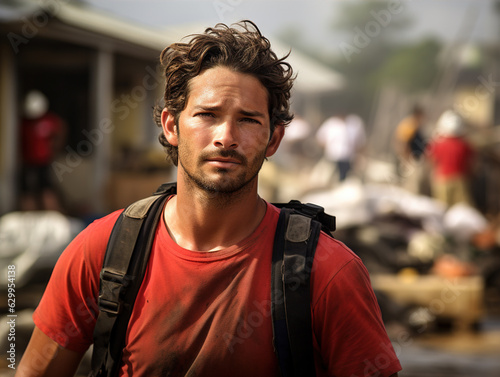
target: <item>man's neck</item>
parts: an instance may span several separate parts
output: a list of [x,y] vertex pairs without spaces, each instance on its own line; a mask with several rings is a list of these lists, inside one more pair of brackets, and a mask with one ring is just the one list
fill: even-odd
[[216,251],[232,246],[247,237],[255,230],[262,220],[267,208],[266,203],[257,195],[257,178],[247,188],[233,195],[207,192],[203,190],[185,185],[182,181],[178,182],[177,195],[168,202],[165,211],[165,218],[168,230],[174,241],[181,247],[195,251]]

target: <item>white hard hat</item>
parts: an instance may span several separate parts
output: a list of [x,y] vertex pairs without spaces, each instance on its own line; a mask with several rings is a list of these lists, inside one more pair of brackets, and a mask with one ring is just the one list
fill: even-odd
[[452,110],[445,110],[440,117],[437,122],[437,130],[438,134],[445,136],[460,136],[464,134],[465,128],[464,122],[461,116]]
[[48,101],[45,95],[39,91],[33,90],[26,95],[24,105],[24,114],[26,118],[30,119],[34,119],[38,118],[46,113],[48,109],[49,105]]

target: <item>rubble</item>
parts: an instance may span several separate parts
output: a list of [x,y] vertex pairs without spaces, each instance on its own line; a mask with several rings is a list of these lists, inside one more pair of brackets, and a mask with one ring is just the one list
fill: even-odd
[[[355,178],[351,178],[336,187],[310,193],[300,198],[304,202],[311,202],[324,207],[326,212],[336,216],[338,229],[333,235],[348,246],[362,259],[370,274],[385,319],[396,319],[408,328],[415,330],[414,323],[420,323],[418,328],[421,333],[432,331],[435,327],[430,324],[447,321],[456,329],[476,328],[490,306],[488,297],[500,297],[500,261],[499,244],[492,223],[476,209],[465,204],[457,204],[449,208],[436,200],[424,195],[416,195],[397,186],[380,183],[364,183]],[[423,312],[429,315],[420,316]]]

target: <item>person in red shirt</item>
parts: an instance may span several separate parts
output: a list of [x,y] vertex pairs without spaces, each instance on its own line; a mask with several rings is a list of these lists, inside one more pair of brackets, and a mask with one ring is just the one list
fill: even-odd
[[431,182],[432,195],[437,199],[449,206],[459,203],[473,204],[469,188],[469,180],[474,157],[474,150],[464,136],[464,121],[457,113],[451,110],[447,110],[440,117],[437,123],[437,135],[428,146],[428,156],[432,166],[433,174],[433,178]]
[[[271,266],[273,242],[280,211],[258,195],[258,173],[266,158],[274,155],[293,116],[289,111],[289,100],[294,76],[291,66],[272,52],[269,42],[251,21],[243,21],[233,27],[220,24],[192,37],[189,42],[172,44],[160,54],[166,78],[164,102],[155,112],[158,125],[162,128],[161,142],[177,168],[177,193],[169,198],[163,210],[162,220],[158,224],[145,276],[135,302],[128,327],[119,370],[119,376],[278,376],[279,367],[273,344],[271,309]],[[365,268],[359,258],[341,242],[321,233],[312,268],[310,285],[314,356],[317,375],[342,377],[365,376],[396,376],[401,366],[385,330],[380,311]],[[72,242],[58,261],[44,295],[34,315],[35,329],[16,376],[71,376],[90,345],[98,312],[99,276],[110,232],[121,211],[117,211],[93,223]]]
[[45,95],[37,90],[32,90],[26,96],[24,106],[24,117],[21,124],[21,149],[22,155],[21,210],[55,210],[62,211],[61,201],[51,173],[51,165],[65,138],[65,124],[59,116],[49,111],[49,104]]

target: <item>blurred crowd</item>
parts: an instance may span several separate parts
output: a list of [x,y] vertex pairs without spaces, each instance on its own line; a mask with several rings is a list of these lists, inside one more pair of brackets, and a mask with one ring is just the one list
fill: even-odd
[[[299,116],[289,127],[289,134],[273,168],[263,172],[264,187],[268,177],[279,177],[277,185],[271,193],[280,202],[292,197],[318,204],[337,217],[337,230],[334,235],[349,246],[360,256],[370,272],[386,319],[396,318],[409,327],[426,322],[426,331],[431,330],[430,322],[447,321],[458,326],[472,328],[479,325],[484,316],[500,314],[500,218],[494,209],[485,211],[477,205],[478,192],[474,175],[478,170],[480,152],[470,141],[471,130],[465,119],[452,109],[444,110],[432,125],[423,107],[416,105],[394,128],[392,147],[392,174],[379,174],[379,179],[373,179],[375,166],[366,152],[369,141],[363,120],[355,114],[337,114],[327,119],[316,129]],[[458,279],[471,297],[461,293],[453,301],[454,308],[443,315],[419,310],[439,295],[446,283]],[[404,299],[394,301],[388,285],[406,289]],[[432,287],[426,298],[419,299],[424,281],[429,281]],[[394,279],[387,285],[374,277],[389,275]],[[399,285],[404,278],[408,285]],[[417,311],[421,318],[415,319]]]

